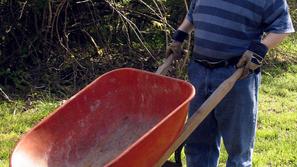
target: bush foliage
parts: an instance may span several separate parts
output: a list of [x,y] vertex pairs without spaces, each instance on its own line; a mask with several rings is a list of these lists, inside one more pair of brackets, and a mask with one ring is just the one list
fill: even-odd
[[[12,94],[26,94],[31,93],[36,90],[43,90],[65,95],[75,92],[101,74],[116,68],[123,67],[133,67],[150,71],[154,71],[159,64],[164,55],[165,46],[170,38],[171,34],[182,20],[186,12],[187,5],[190,1],[158,0],[102,0],[98,1],[88,0],[63,0],[59,1],[45,0],[33,0],[29,1],[21,0],[0,0],[0,20],[1,24],[0,29],[0,67],[0,86]],[[296,4],[295,0],[290,0],[289,3],[292,9],[292,14],[296,25],[297,17]]]
[[1,38],[0,67],[0,86],[14,93],[27,93],[37,89],[56,91],[66,94],[70,92],[76,91],[99,75],[114,68],[125,67],[133,67],[148,70],[153,70],[157,67],[158,62],[163,56],[166,38],[168,39],[168,34],[173,31],[172,24],[174,28],[176,23],[182,19],[180,13],[185,11],[184,2],[167,2],[151,0],[147,1],[137,0],[112,0],[94,1],[90,0],[82,1],[63,0],[59,1],[43,0],[23,1],[25,0],[2,0],[0,9],[1,15],[1,27],[0,34]]

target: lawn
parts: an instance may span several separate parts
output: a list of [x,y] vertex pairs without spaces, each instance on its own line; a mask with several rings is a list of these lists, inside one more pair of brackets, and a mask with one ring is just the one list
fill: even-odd
[[20,137],[23,133],[27,131],[35,124],[50,113],[52,111],[59,105],[59,102],[47,97],[47,98],[28,102],[30,101],[17,100],[10,103],[6,102],[0,102],[0,118],[1,116],[0,125],[0,167],[7,167],[9,163],[9,157],[13,148]]
[[[297,50],[296,37],[285,41],[280,48],[281,50],[290,51],[290,56],[277,55],[270,59],[272,63],[265,66],[262,77],[262,84],[260,90],[260,97],[257,136],[255,146],[253,162],[254,166],[297,166],[297,93],[297,63],[293,61],[297,56]],[[38,122],[62,103],[60,101],[46,95],[34,100],[14,100],[11,102],[4,101],[0,102],[0,167],[8,166],[9,162],[9,157],[14,146],[24,132],[28,131],[32,126]],[[220,162],[220,166],[224,166],[227,156],[224,149],[222,150]]]

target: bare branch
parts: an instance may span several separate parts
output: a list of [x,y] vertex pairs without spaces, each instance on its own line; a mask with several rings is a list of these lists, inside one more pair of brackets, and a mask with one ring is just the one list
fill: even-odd
[[2,95],[8,102],[12,102],[12,101],[9,97],[2,89],[1,87],[0,90],[0,91]]
[[137,26],[120,11],[110,2],[107,0],[105,0],[110,6],[113,10],[117,12],[119,16],[123,18],[128,24],[138,39],[144,47],[145,49],[150,55],[153,59],[156,59],[152,54],[151,52],[144,43],[143,41],[144,39],[142,36],[140,31]]
[[98,56],[101,56],[99,52],[99,48],[93,37],[86,31],[84,30],[81,31],[84,32],[88,37],[95,48],[96,52]]
[[19,21],[22,17],[23,13],[25,7],[27,3],[27,1],[23,2],[23,3],[22,7],[19,18],[18,19]]

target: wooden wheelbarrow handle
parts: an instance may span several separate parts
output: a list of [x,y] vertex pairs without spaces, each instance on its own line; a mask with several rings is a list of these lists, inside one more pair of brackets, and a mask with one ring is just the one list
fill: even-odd
[[165,62],[160,66],[158,68],[156,72],[154,73],[158,74],[162,74],[165,75],[167,72],[174,59],[173,55],[170,55],[170,56],[166,58]]
[[[187,122],[181,134],[177,139],[166,152],[160,159],[155,166],[156,167],[161,167],[164,163],[177,148],[184,142],[199,125],[206,117],[218,104],[226,95],[233,87],[236,82],[240,77],[242,75],[243,69],[244,68],[239,68],[227,79],[222,83],[219,86],[212,94],[198,109]],[[164,63],[163,65],[159,67],[161,71],[162,70],[168,68],[168,65]],[[170,57],[164,62],[171,63],[172,61],[172,56],[170,59]]]

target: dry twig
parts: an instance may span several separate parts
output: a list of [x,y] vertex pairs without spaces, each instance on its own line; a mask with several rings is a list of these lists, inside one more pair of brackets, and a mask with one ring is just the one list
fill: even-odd
[[2,95],[8,102],[12,102],[12,101],[9,97],[2,89],[1,87],[0,90],[0,91]]

